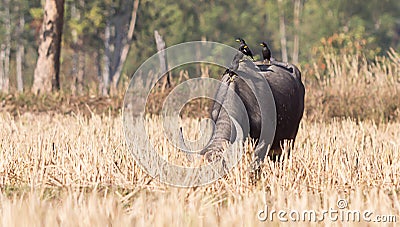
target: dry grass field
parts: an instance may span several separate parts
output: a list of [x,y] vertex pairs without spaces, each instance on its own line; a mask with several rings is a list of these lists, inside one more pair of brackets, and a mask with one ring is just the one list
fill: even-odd
[[[400,183],[400,165],[397,161],[400,155],[400,122],[377,125],[371,121],[357,122],[348,119],[334,120],[328,123],[303,121],[294,151],[290,159],[280,163],[266,162],[259,183],[251,184],[247,170],[249,160],[245,159],[225,177],[217,182],[207,186],[187,189],[168,187],[158,181],[147,176],[135,162],[126,149],[122,128],[121,117],[95,116],[88,119],[81,116],[47,115],[35,115],[25,114],[17,119],[3,113],[0,118],[1,132],[0,181],[2,186],[0,212],[2,224],[6,226],[15,225],[47,224],[51,226],[59,224],[71,226],[136,224],[137,225],[207,225],[211,224],[226,225],[265,225],[257,219],[257,212],[267,204],[269,209],[282,210],[306,210],[315,209],[318,213],[330,208],[338,209],[336,204],[339,199],[346,199],[350,210],[372,210],[376,214],[400,215],[399,187]],[[246,152],[252,152],[251,142],[246,145]],[[164,144],[163,138],[159,138],[159,143]],[[336,224],[327,220],[323,223]],[[280,222],[275,215],[274,222]],[[153,126],[158,128],[156,119]]]
[[[370,225],[374,225],[383,222],[391,226],[400,221],[400,162],[400,124],[399,117],[400,59],[393,50],[391,58],[383,58],[372,64],[347,56],[335,58],[331,56],[328,67],[322,72],[316,67],[314,71],[304,71],[316,75],[316,79],[305,78],[308,104],[291,157],[281,162],[266,161],[262,167],[262,173],[259,181],[253,182],[248,171],[249,157],[253,150],[252,141],[247,141],[245,148],[246,155],[238,165],[223,178],[207,186],[191,188],[172,188],[148,176],[135,161],[127,149],[123,131],[121,115],[105,114],[88,115],[69,113],[26,113],[16,114],[5,111],[0,113],[0,219],[1,226],[134,226],[242,226],[293,225],[292,217],[300,225]],[[153,139],[163,152],[170,152],[169,146],[160,132],[155,134]],[[189,130],[186,134],[196,134],[197,120],[186,118],[185,124]],[[159,131],[160,119],[154,116],[148,126],[150,130]],[[332,112],[346,113],[347,109],[351,117],[332,118]],[[353,116],[357,113],[365,113],[358,118]],[[313,211],[318,220],[313,220]]]

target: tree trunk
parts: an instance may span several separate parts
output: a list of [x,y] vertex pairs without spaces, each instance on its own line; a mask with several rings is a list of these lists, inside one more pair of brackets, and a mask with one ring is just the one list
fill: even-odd
[[166,87],[170,87],[171,85],[170,80],[170,76],[168,71],[167,73],[168,68],[167,57],[165,53],[165,49],[166,45],[165,42],[162,37],[158,32],[159,31],[155,30],[154,33],[156,43],[159,54],[160,69],[160,73],[162,72],[166,72],[166,80],[165,84],[162,89],[163,89]]
[[76,77],[79,63],[78,60],[78,55],[77,51],[75,47],[73,47],[73,50],[74,52],[72,56],[72,67],[71,72],[72,76],[72,80],[70,90],[71,88],[71,93],[74,97],[76,95],[77,91],[77,79]]
[[1,69],[2,71],[0,76],[2,81],[1,84],[0,91],[4,93],[8,93],[9,91],[9,73],[10,65],[11,43],[11,27],[10,8],[10,4],[9,0],[6,0],[2,3],[4,3],[5,12],[4,13],[5,35],[4,34],[5,38],[1,46],[1,55],[0,59],[1,63]]
[[60,58],[64,10],[64,0],[46,0],[44,7],[44,17],[41,30],[40,41],[38,52],[38,58],[34,74],[34,80],[32,90],[32,92],[36,94],[41,93],[47,93],[55,89],[60,90],[60,84],[59,76],[60,66]]
[[107,21],[104,36],[104,44],[105,52],[103,55],[103,69],[101,87],[102,95],[106,97],[109,93],[110,75],[110,67],[111,63],[110,56],[110,51],[111,53],[110,46],[111,26],[109,21]]
[[112,90],[114,94],[117,90],[117,87],[122,71],[125,62],[129,52],[130,46],[133,36],[136,23],[137,13],[139,4],[139,0],[135,0],[133,4],[133,8],[131,17],[128,31],[121,53],[120,57],[118,62],[114,69],[114,73],[111,76],[112,86]]
[[288,62],[287,47],[286,31],[285,22],[284,11],[283,0],[278,0],[279,15],[280,35],[281,45],[282,61],[284,62]]
[[[78,30],[74,29],[72,31],[72,38],[73,42],[72,49],[74,50],[73,57],[73,64],[72,75],[73,79],[71,85],[71,90],[73,95],[83,95],[83,83],[85,67],[85,57],[86,55],[84,49],[84,34],[78,34]],[[84,1],[79,1],[80,8],[78,10],[75,3],[72,4],[71,9],[71,16],[78,20],[82,23],[81,14],[80,9],[84,8]]]
[[[84,46],[85,48],[85,35],[84,33],[79,35],[78,46],[80,46],[79,61],[79,65],[77,77],[78,87],[78,92],[79,94],[83,94],[84,81],[86,65],[86,52]],[[85,1],[83,0],[79,0],[79,4],[81,9],[84,9],[85,7]],[[80,13],[79,12],[79,17],[81,22],[82,22],[82,18]]]
[[102,55],[98,52],[100,51],[94,51],[93,54],[94,54],[93,58],[95,62],[94,63],[96,68],[98,84],[98,88],[97,93],[98,95],[102,95],[103,86],[102,71]]
[[301,0],[295,0],[294,5],[294,22],[293,20],[294,28],[294,39],[293,50],[292,63],[294,64],[298,64],[299,50],[299,41],[300,23],[300,18],[301,4]]
[[[85,71],[86,61],[85,63],[86,57],[85,59],[86,54],[85,53],[82,49],[77,51],[77,48],[74,52],[72,62],[73,60],[73,67],[72,74],[73,79],[71,85],[71,93],[74,95],[82,95],[83,93],[83,89],[84,85],[83,84]],[[77,44],[77,46],[82,48],[82,45]]]
[[4,78],[5,77],[4,68],[5,51],[5,44],[0,44],[0,92],[4,91],[3,90]]
[[[71,72],[72,76],[71,85],[71,93],[74,97],[77,93],[77,73],[79,65],[79,59],[78,54],[79,56],[78,50],[79,48],[77,47],[78,33],[77,31],[74,27],[71,32],[72,40],[72,48],[73,52],[72,57],[72,67]],[[71,17],[75,19],[79,16],[78,11],[76,6],[76,2],[72,2],[71,9]]]
[[23,40],[22,38],[24,30],[25,23],[25,19],[23,13],[22,15],[22,11],[17,5],[16,11],[20,14],[19,19],[19,24],[18,24],[16,32],[17,36],[16,59],[16,73],[17,87],[17,91],[22,93],[23,91],[23,61],[25,49],[23,44]]
[[17,85],[17,90],[22,93],[24,91],[23,74],[23,65],[25,48],[24,47],[22,44],[18,44],[16,56],[16,67]]
[[20,14],[19,24],[18,31],[18,38],[16,56],[16,70],[17,84],[17,88],[18,92],[23,92],[23,61],[25,48],[24,47],[21,36],[22,36],[24,29],[25,22],[24,15]]
[[83,90],[84,84],[83,85],[84,79],[84,78],[86,62],[85,62],[86,60],[85,55],[86,57],[85,51],[81,50],[79,54],[79,64],[77,78],[77,84],[78,94],[82,95],[83,94]]

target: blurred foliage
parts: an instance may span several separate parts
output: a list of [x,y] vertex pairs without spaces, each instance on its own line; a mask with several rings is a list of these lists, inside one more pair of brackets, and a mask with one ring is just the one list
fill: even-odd
[[[219,1],[209,0],[200,0],[195,2],[183,0],[162,0],[158,1],[140,0],[139,8],[134,35],[127,61],[124,67],[122,80],[127,80],[144,61],[157,52],[153,30],[158,30],[169,46],[188,41],[199,40],[217,41],[237,48],[236,37],[241,37],[245,39],[258,59],[261,51],[258,43],[267,40],[276,59],[281,59],[279,24],[279,12],[277,0],[223,0]],[[283,0],[289,61],[291,60],[295,34],[299,35],[300,44],[299,59],[301,67],[310,66],[315,59],[323,58],[320,54],[324,52],[356,54],[361,52],[369,61],[373,61],[376,55],[385,55],[389,47],[400,50],[400,0],[368,1],[357,0],[353,1],[335,0],[331,1],[301,0],[300,27],[294,28],[294,0]],[[66,0],[62,56],[61,77],[62,87],[68,88],[73,76],[72,55],[77,51],[82,51],[86,56],[85,81],[86,91],[90,93],[90,86],[97,83],[102,71],[102,64],[101,60],[105,53],[105,29],[107,21],[117,26],[122,19],[131,16],[133,0],[101,0],[97,1],[79,0]],[[25,86],[29,88],[35,61],[43,12],[41,8],[44,1],[15,0],[10,9],[12,21],[16,20],[19,15],[24,15],[26,23],[24,37],[26,57],[24,66]],[[14,61],[16,44],[12,43],[11,61]],[[0,6],[0,21],[4,21],[4,7]],[[10,77],[12,90],[16,85],[13,73]],[[111,29],[126,29],[127,25],[113,27]],[[4,31],[4,23],[0,23],[0,31]],[[3,32],[0,32],[0,43],[3,42]],[[75,44],[79,41],[84,44],[78,47]],[[118,33],[114,39],[120,39]],[[12,37],[13,43],[17,37]],[[16,72],[13,68],[9,72]],[[12,36],[16,33],[11,31]]]

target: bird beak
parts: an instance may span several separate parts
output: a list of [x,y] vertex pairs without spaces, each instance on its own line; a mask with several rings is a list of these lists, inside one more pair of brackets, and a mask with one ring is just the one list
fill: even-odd
[[236,39],[236,42],[240,42],[240,39]]
[[264,46],[263,43],[260,43],[260,46]]

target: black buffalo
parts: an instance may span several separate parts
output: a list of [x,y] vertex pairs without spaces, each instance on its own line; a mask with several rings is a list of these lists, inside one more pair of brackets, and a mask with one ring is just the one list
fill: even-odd
[[[211,117],[215,124],[214,133],[209,144],[201,153],[210,161],[214,160],[224,149],[224,143],[231,142],[235,136],[232,130],[233,124],[229,117],[230,108],[235,109],[235,103],[227,104],[222,109],[220,105],[231,98],[227,89],[229,87],[239,96],[246,110],[247,116],[239,116],[239,118],[248,119],[249,127],[249,135],[257,141],[257,146],[255,152],[255,157],[256,163],[263,161],[266,155],[276,160],[282,152],[282,143],[286,140],[290,140],[294,143],[303,114],[304,110],[304,101],[305,89],[301,79],[301,74],[299,70],[295,65],[278,62],[274,62],[269,65],[256,65],[251,61],[245,60],[241,62],[236,74],[226,72],[223,76],[222,83],[227,86],[222,86],[218,89],[212,109]],[[271,130],[272,125],[276,126],[272,144],[266,140]],[[266,129],[261,127],[262,116],[274,116],[275,119],[267,119]],[[263,99],[263,94],[267,92],[272,92],[274,102],[268,102],[268,94]],[[267,81],[271,90],[265,88],[265,81],[263,86],[262,80]],[[257,71],[257,76],[249,75],[249,70],[253,71]],[[261,100],[257,100],[254,90],[260,94]],[[265,112],[276,111],[276,115],[266,114]],[[258,106],[259,102],[263,106]],[[274,122],[270,125],[268,122]]]

